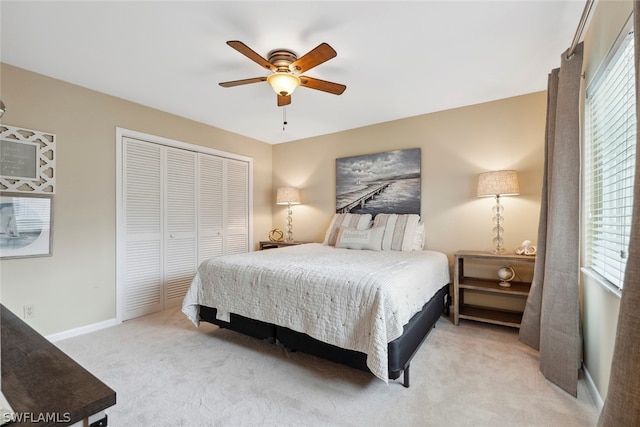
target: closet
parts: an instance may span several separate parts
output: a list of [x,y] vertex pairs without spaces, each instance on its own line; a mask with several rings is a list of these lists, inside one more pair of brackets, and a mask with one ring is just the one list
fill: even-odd
[[117,290],[118,320],[123,321],[180,305],[200,263],[212,257],[249,251],[250,238],[250,179],[252,162],[250,158],[126,130],[118,129],[117,172]]

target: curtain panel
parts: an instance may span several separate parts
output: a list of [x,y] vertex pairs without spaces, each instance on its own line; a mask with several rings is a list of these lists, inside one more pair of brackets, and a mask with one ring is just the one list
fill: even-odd
[[[636,148],[634,199],[628,256],[623,284],[610,378],[608,391],[604,406],[598,421],[598,426],[605,427],[640,426],[640,376],[638,372],[640,365],[640,183],[640,152],[637,148],[640,140],[637,135]],[[633,7],[634,18],[635,82],[636,100],[640,99],[640,83],[638,77],[640,70],[640,1],[636,0]],[[636,101],[636,113],[637,123],[640,123],[640,109]]]
[[521,325],[519,339],[526,344],[540,351],[540,370],[546,378],[576,397],[578,376],[581,359],[581,348],[579,324],[579,303],[580,163],[580,92],[583,52],[583,44],[579,43],[570,57],[566,51],[561,55],[561,68],[552,70],[549,76],[548,100],[545,147],[545,160],[536,263],[531,289],[525,308]]

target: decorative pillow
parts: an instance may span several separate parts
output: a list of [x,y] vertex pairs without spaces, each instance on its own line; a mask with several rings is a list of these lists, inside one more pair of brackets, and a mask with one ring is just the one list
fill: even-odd
[[361,230],[350,227],[341,227],[339,231],[336,243],[336,248],[341,248],[365,250],[381,250],[382,239],[384,232],[384,227],[378,227]]
[[341,226],[352,227],[361,230],[370,228],[371,226],[372,214],[348,214],[335,214],[326,232],[323,245],[335,246],[339,230]]
[[385,230],[382,243],[382,250],[411,251],[416,249],[416,231],[421,218],[416,214],[405,214],[401,215],[395,214],[378,214],[375,218],[373,227],[384,226]]

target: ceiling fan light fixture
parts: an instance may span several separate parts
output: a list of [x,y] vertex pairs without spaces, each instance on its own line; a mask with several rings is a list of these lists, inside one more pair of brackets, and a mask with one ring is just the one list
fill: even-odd
[[299,86],[337,95],[341,95],[346,89],[345,85],[312,78],[305,75],[300,76],[309,70],[337,56],[337,52],[326,43],[322,43],[304,55],[300,58],[292,51],[284,49],[274,50],[270,52],[267,59],[262,56],[240,41],[236,40],[227,41],[228,45],[265,69],[271,70],[273,73],[269,76],[222,82],[218,85],[226,88],[267,81],[277,95],[277,106],[282,107],[291,104],[291,96],[295,89]]
[[278,95],[287,96],[292,94],[296,88],[300,85],[300,81],[299,77],[289,72],[275,72],[267,77],[267,81],[268,83]]

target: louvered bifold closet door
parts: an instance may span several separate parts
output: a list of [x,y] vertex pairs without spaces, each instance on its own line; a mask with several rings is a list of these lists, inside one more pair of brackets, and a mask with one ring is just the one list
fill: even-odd
[[248,235],[248,205],[249,186],[248,163],[229,159],[226,164],[226,184],[225,205],[227,210],[226,214],[225,247],[225,254],[234,254],[248,252],[249,248]]
[[163,227],[162,206],[163,202],[162,185],[162,150],[158,145],[132,139],[123,138],[123,189],[124,251],[123,300],[122,315],[125,320],[163,310],[162,291]]
[[200,199],[199,208],[199,263],[210,258],[219,256],[224,254],[224,242],[223,238],[224,228],[224,220],[223,175],[224,159],[211,155],[198,153],[199,169],[199,193]]
[[197,171],[196,164],[197,154],[190,151],[166,147],[166,173],[165,178],[166,198],[165,261],[164,309],[180,305],[195,274],[197,266],[197,200],[196,181]]

